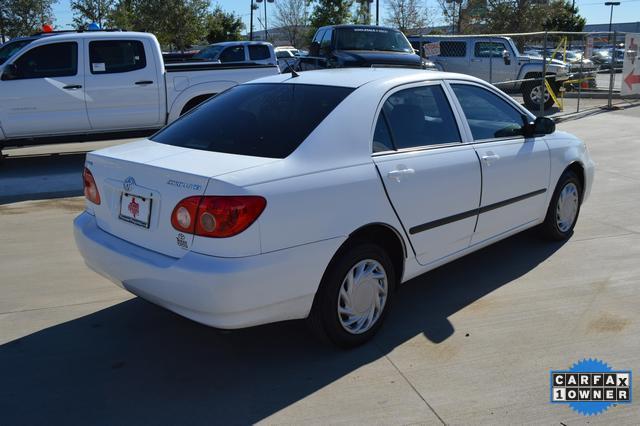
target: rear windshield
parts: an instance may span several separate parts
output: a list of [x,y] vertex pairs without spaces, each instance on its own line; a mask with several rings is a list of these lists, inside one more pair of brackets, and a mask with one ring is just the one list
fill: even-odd
[[204,103],[151,137],[153,141],[176,146],[216,152],[272,158],[284,158],[291,154],[321,122],[354,89],[341,87],[295,84],[276,84],[263,83],[236,86]]

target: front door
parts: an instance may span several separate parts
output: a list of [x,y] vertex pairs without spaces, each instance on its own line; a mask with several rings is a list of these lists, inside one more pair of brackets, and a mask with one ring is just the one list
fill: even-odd
[[87,109],[91,126],[95,130],[118,130],[162,126],[164,119],[160,91],[165,90],[163,82],[158,79],[157,65],[151,55],[146,55],[145,42],[138,40],[125,40],[121,39],[107,40],[89,40],[85,49],[88,57],[86,75]]
[[78,41],[45,44],[34,47],[24,53],[11,62],[15,67],[15,72],[10,74],[5,70],[0,83],[0,122],[6,136],[11,138],[31,136],[44,136],[85,131],[90,128],[85,105],[84,74],[78,63],[82,63],[83,56]]
[[425,265],[468,247],[475,227],[481,188],[480,163],[472,146],[463,144],[453,111],[440,83],[421,84],[393,92],[385,101],[378,118],[374,139],[374,160],[391,202],[408,234],[419,263]]
[[482,165],[482,195],[477,226],[472,241],[472,245],[542,219],[546,213],[549,183],[550,161],[548,149],[545,140],[540,137],[525,138],[520,134],[524,120],[523,113],[508,101],[497,94],[477,85],[469,83],[452,83],[452,88],[467,119],[474,141],[474,146]]
[[[471,61],[472,68],[477,70],[472,74],[488,82],[502,82],[516,79],[517,59],[510,47],[503,40],[496,40],[488,41],[484,41],[475,41],[473,53]],[[505,59],[502,53],[506,50],[509,56]]]

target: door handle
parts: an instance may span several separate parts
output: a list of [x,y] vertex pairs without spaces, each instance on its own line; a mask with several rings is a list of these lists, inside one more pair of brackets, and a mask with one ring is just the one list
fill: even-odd
[[67,85],[62,87],[64,88],[62,89],[69,90],[74,90],[81,89],[82,87],[82,85]]
[[500,156],[496,154],[488,154],[481,157],[483,161],[484,161],[489,165],[492,163],[490,162],[496,161],[500,159]]
[[395,182],[400,182],[403,176],[415,174],[415,170],[410,168],[405,168],[403,169],[399,169],[393,170],[388,172],[387,175],[388,178],[397,181]]
[[148,85],[153,84],[153,81],[146,80],[144,81],[139,81],[135,82],[135,85]]

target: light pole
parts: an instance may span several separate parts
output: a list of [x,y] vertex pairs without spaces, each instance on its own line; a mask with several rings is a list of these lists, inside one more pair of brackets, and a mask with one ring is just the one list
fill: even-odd
[[376,26],[379,26],[379,0],[376,0]]
[[264,1],[264,23],[265,37],[265,41],[268,41],[268,35],[267,16],[267,3],[274,3],[275,0],[265,0],[267,1],[261,0],[256,0],[257,4]]
[[249,36],[251,42],[253,39],[253,18],[254,4],[253,0],[250,0],[250,34]]
[[612,41],[612,32],[611,34],[612,26],[612,22],[613,8],[620,5],[620,1],[609,1],[605,2],[605,6],[610,6],[610,11],[609,34],[609,41],[611,44],[610,74],[610,83],[608,101],[608,108],[611,109],[612,107],[612,94],[614,82],[614,66],[615,44],[615,40]]

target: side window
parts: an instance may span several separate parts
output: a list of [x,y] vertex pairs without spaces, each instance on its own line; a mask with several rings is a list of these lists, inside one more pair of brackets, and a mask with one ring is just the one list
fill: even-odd
[[466,57],[467,42],[463,41],[440,41],[440,57]]
[[384,111],[381,111],[379,115],[378,121],[377,121],[373,139],[373,153],[394,150],[393,144],[389,128],[387,122],[384,115]]
[[326,29],[324,30],[318,31],[314,37],[315,38],[311,41],[320,44],[324,35],[326,31]]
[[240,45],[236,46],[227,47],[221,54],[219,58],[222,63],[229,62],[241,62],[245,60],[244,45]]
[[146,67],[146,58],[143,43],[139,41],[131,40],[110,40],[108,41],[91,41],[89,44],[90,70],[92,74],[98,74],[121,73],[142,69]]
[[522,132],[522,126],[526,117],[514,107],[497,95],[487,90],[477,86],[461,84],[452,84],[452,87],[460,103],[472,133],[474,140],[490,139],[494,138],[519,136]]
[[383,107],[390,126],[394,144],[397,149],[460,142],[461,140],[457,125],[452,110],[441,86],[437,85],[430,85],[402,90],[393,94],[388,98]]
[[268,46],[264,45],[249,45],[248,47],[250,60],[260,60],[269,59],[271,55],[270,56],[270,51]]
[[501,42],[476,42],[474,49],[474,57],[502,57],[503,51],[507,49],[505,45]]
[[17,59],[14,64],[17,66],[17,79],[24,79],[73,76],[77,74],[77,42],[66,42],[64,43],[57,43],[36,47],[28,51]]
[[328,29],[324,34],[323,38],[322,39],[320,47],[322,53],[323,52],[329,50],[330,50],[331,44],[331,39],[333,31],[332,29]]

